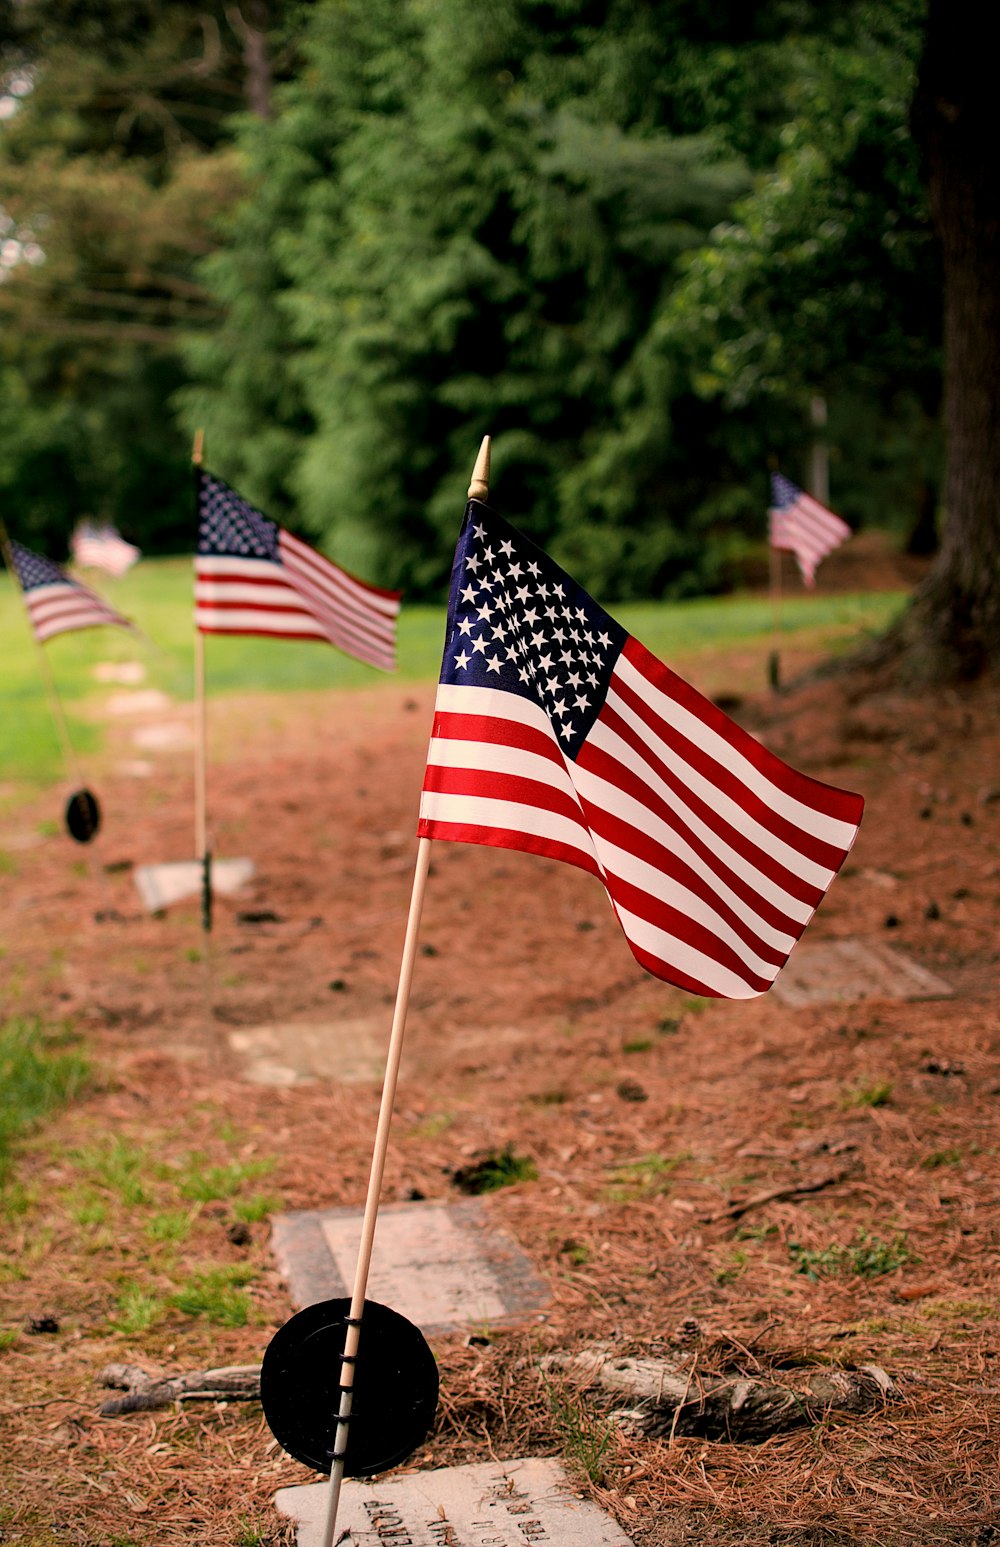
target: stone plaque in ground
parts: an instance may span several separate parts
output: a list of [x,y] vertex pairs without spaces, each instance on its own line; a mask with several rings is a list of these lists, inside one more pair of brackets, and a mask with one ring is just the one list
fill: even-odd
[[[203,886],[203,865],[197,860],[137,866],[133,873],[136,886],[144,906],[151,912],[160,911],[177,902],[200,894]],[[233,859],[214,859],[212,865],[212,886],[215,893],[225,896],[232,896],[253,877],[255,869],[254,862],[246,858]]]
[[[388,1018],[384,1015],[336,1020],[321,1023],[276,1023],[247,1028],[232,1032],[229,1037],[230,1046],[244,1060],[245,1076],[251,1083],[280,1086],[310,1083],[320,1079],[346,1084],[367,1083],[380,1084],[384,1075],[389,1036]],[[402,1068],[408,1067],[405,1053]]]
[[[561,1547],[632,1547],[631,1539],[594,1503],[578,1498],[560,1464],[550,1459],[532,1458],[477,1464],[394,1477],[381,1481],[348,1480],[343,1484],[335,1538],[352,1547],[508,1547],[524,1547],[535,1542]],[[296,1522],[298,1547],[321,1547],[326,1516],[328,1483],[281,1489],[275,1497],[276,1509]]]
[[[548,1305],[550,1293],[518,1246],[509,1238],[491,1228],[481,1201],[469,1199],[456,1203],[420,1202],[386,1205],[379,1212],[367,1290],[368,1297],[400,1312],[428,1334],[515,1322]],[[273,1216],[271,1245],[295,1306],[351,1295],[362,1221],[361,1209],[336,1209],[328,1211],[305,1211]]]
[[953,993],[950,985],[899,950],[882,944],[853,939],[822,942],[804,942],[797,946],[770,990],[776,1000],[793,1007],[837,1003],[853,1003],[871,999],[914,1000],[948,997]]

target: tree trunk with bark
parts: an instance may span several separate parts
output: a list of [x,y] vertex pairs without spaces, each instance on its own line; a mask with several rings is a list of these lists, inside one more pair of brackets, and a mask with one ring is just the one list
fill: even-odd
[[1000,102],[985,9],[973,0],[930,0],[924,52],[912,112],[913,130],[924,152],[930,208],[941,247],[944,299],[946,473],[942,546],[936,561],[888,644],[911,677],[942,680],[971,679],[1000,664],[1000,182],[997,147],[1000,142]]

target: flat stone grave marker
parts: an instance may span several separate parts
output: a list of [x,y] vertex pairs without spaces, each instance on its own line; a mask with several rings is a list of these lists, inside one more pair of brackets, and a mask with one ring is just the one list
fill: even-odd
[[[367,1289],[368,1298],[387,1305],[413,1321],[428,1336],[473,1326],[511,1324],[548,1305],[551,1295],[524,1254],[510,1238],[491,1228],[480,1200],[470,1198],[457,1203],[423,1202],[384,1205],[379,1212]],[[272,1249],[296,1307],[350,1295],[354,1279],[362,1219],[362,1210],[343,1208],[326,1211],[299,1211],[272,1218]]]
[[[388,1042],[388,1032],[384,1016],[330,1020],[323,1023],[271,1023],[230,1032],[229,1044],[245,1061],[245,1077],[250,1083],[287,1087],[323,1079],[344,1084],[380,1084],[384,1075]],[[401,1069],[408,1069],[405,1053]]]
[[146,676],[146,668],[139,662],[132,661],[128,662],[98,662],[92,669],[92,676],[99,682],[133,685],[142,682]]
[[105,710],[109,715],[118,716],[149,714],[161,714],[172,707],[172,702],[168,696],[160,690],[149,688],[111,694],[106,701]]
[[[203,884],[203,865],[197,859],[136,867],[133,873],[136,886],[144,906],[151,912],[156,912],[186,898],[200,895]],[[225,896],[232,896],[254,875],[254,862],[247,858],[213,860],[211,870],[212,892]]]
[[778,1001],[792,1007],[837,1003],[852,1003],[872,999],[911,1000],[950,997],[953,991],[950,985],[897,949],[856,939],[843,939],[834,941],[799,944],[773,984],[771,992]]
[[189,747],[193,742],[193,733],[191,727],[185,722],[174,722],[154,723],[136,728],[132,733],[131,740],[134,745],[146,751],[167,751]]
[[[525,1547],[534,1542],[558,1547],[634,1547],[629,1536],[595,1504],[576,1496],[562,1467],[552,1459],[530,1459],[475,1464],[392,1477],[385,1481],[350,1479],[343,1483],[335,1537],[352,1547]],[[279,1490],[274,1501],[277,1509],[296,1523],[298,1547],[321,1547],[329,1487],[325,1482]]]

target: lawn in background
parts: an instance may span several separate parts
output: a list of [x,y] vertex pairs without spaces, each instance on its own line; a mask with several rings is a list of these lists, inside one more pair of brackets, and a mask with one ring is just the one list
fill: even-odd
[[[193,697],[192,565],[190,559],[146,559],[120,581],[102,579],[94,585],[118,610],[135,621],[140,633],[107,627],[60,635],[44,646],[66,715],[73,744],[82,757],[100,747],[101,730],[87,714],[87,702],[116,689],[95,681],[94,668],[101,662],[141,661],[147,673],[144,684],[180,701]],[[616,618],[665,663],[693,670],[697,686],[714,693],[726,685],[746,691],[747,683],[713,681],[711,654],[743,647],[755,655],[766,654],[775,641],[773,613],[767,596],[738,595],[676,602],[627,603],[613,608]],[[63,777],[60,747],[47,704],[38,658],[20,599],[6,574],[0,574],[0,660],[3,664],[0,706],[0,781],[36,787]],[[261,638],[210,636],[206,641],[208,695],[370,687],[384,676],[322,644]],[[782,652],[834,653],[883,628],[905,603],[904,591],[823,596],[784,597],[780,641]],[[439,669],[445,618],[444,607],[404,605],[399,624],[399,679],[433,682]],[[764,683],[756,666],[757,687]]]

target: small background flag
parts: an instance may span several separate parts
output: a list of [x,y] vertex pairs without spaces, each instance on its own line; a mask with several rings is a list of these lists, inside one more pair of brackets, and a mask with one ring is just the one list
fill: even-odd
[[254,634],[327,641],[351,656],[388,671],[395,666],[396,619],[400,608],[400,593],[367,585],[258,512],[224,482],[198,468],[199,535],[195,567],[195,626],[204,633]]
[[109,524],[98,526],[90,522],[83,522],[78,525],[71,538],[71,550],[74,562],[81,567],[98,567],[119,579],[140,558],[140,550],[123,539],[113,526]]
[[782,475],[775,472],[772,476],[772,504],[769,510],[769,542],[774,548],[794,552],[806,587],[815,585],[815,570],[822,559],[852,535],[852,529],[839,517]]
[[10,545],[16,573],[25,597],[28,613],[37,639],[42,643],[62,632],[102,625],[115,625],[131,628],[132,624],[86,586],[67,575],[58,565],[12,541]]
[[650,654],[541,551],[480,502],[469,502],[453,569],[445,649],[421,803],[420,836],[518,849],[569,862],[602,878],[635,958],[653,974],[698,995],[749,998],[765,992],[779,972],[855,841],[863,806],[862,797],[818,782],[789,767]]

